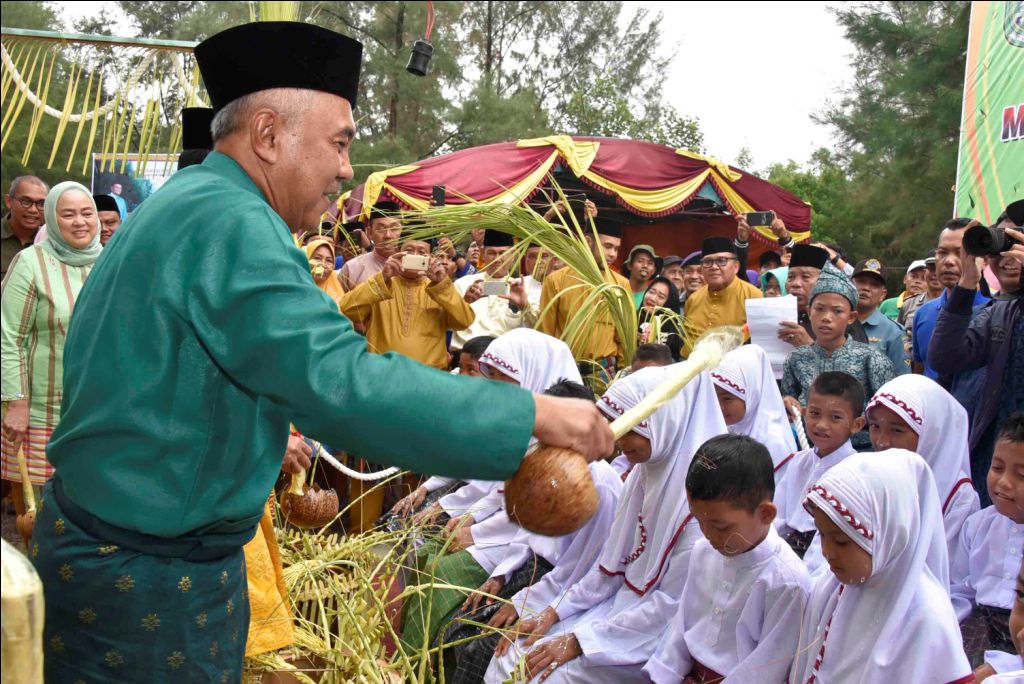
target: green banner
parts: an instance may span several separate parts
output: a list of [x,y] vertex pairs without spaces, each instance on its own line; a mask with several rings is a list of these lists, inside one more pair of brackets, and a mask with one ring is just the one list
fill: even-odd
[[955,215],[975,218],[990,225],[1010,202],[1024,197],[1024,0],[998,2],[988,1],[972,2],[960,137],[955,203]]

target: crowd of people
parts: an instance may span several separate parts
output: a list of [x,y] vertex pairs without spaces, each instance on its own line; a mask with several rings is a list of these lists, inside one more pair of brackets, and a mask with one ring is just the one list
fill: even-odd
[[[33,175],[16,178],[7,192],[2,238],[2,477],[19,514],[27,486],[45,503],[29,551],[47,587],[47,652],[54,681],[82,671],[110,674],[148,644],[144,639],[100,652],[74,626],[94,622],[96,606],[174,580],[181,606],[155,589],[109,619],[108,629],[154,632],[180,646],[165,661],[175,671],[197,654],[192,613],[204,599],[192,587],[218,586],[219,614],[203,612],[202,626],[237,642],[252,598],[237,551],[270,517],[265,502],[277,472],[308,468],[311,452],[299,429],[310,429],[364,471],[386,458],[413,471],[395,491],[353,482],[347,492],[353,513],[342,525],[353,535],[386,524],[415,524],[423,531],[405,581],[428,587],[401,605],[401,643],[412,654],[439,647],[431,663],[449,681],[679,682],[1009,682],[1024,677],[1024,322],[1021,310],[1022,202],[1013,203],[995,224],[1017,243],[982,259],[964,250],[964,233],[978,222],[957,218],[936,229],[936,249],[906,268],[903,292],[889,298],[888,271],[875,255],[850,265],[837,244],[796,244],[779,218],[769,228],[779,244],[748,270],[752,227],[737,215],[735,234],[708,237],[692,255],[659,255],[651,245],[637,245],[618,263],[624,230],[601,219],[594,203],[553,206],[545,218],[572,211],[589,227],[584,240],[608,284],[620,287],[636,307],[636,340],[626,340],[584,277],[536,245],[524,248],[500,230],[472,230],[470,241],[410,237],[397,204],[377,202],[364,225],[301,231],[306,215],[283,204],[266,209],[274,182],[308,193],[287,165],[255,181],[274,143],[258,136],[272,109],[233,105],[277,85],[216,85],[218,53],[196,49],[217,113],[205,161],[181,172],[125,222],[119,203],[71,181],[51,187]],[[598,511],[580,530],[549,538],[517,527],[505,511],[502,485],[527,443],[530,411],[533,437],[586,451],[599,500]],[[744,326],[749,299],[793,296],[797,320],[781,322],[776,336],[792,348],[778,378],[764,349],[751,343],[734,350],[618,441],[615,458],[599,459],[606,430],[587,410],[613,421],[660,387],[670,366],[687,358],[701,334],[721,325]],[[201,256],[155,228],[176,217],[202,225],[238,196],[243,198],[220,246]],[[467,427],[462,445],[432,432],[438,413],[414,413],[412,397],[460,414]],[[227,647],[189,663],[197,682],[241,671]],[[302,83],[314,96],[355,104],[353,83]],[[588,334],[563,341],[574,314],[595,308]],[[249,470],[247,450],[261,455],[260,476],[236,487],[233,474]],[[269,453],[277,427],[295,423],[284,457]],[[309,106],[301,121],[307,134],[328,106]],[[207,202],[188,207],[187,198],[209,186]],[[112,568],[102,564],[127,550],[135,555]],[[84,569],[90,572],[88,590],[71,586]],[[263,224],[263,243],[240,231]],[[343,415],[362,416],[365,426],[344,425]],[[388,428],[422,438],[397,442]]]

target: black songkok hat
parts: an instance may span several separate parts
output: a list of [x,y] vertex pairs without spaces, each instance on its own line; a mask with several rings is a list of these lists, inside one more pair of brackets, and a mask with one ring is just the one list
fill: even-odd
[[483,247],[511,247],[515,245],[514,237],[510,234],[486,228],[483,239]]
[[211,129],[211,125],[215,112],[212,108],[189,107],[182,110],[182,150],[212,150],[213,144]]
[[370,216],[370,220],[395,217],[400,218],[401,208],[397,203],[389,201],[382,201],[376,203],[371,209]]
[[714,236],[703,239],[701,252],[702,256],[707,256],[713,254],[726,252],[736,254],[736,249],[732,240],[726,237]]
[[825,264],[829,262],[829,256],[827,251],[821,248],[810,245],[802,244],[797,244],[792,249],[789,267],[808,267],[820,269],[824,268]]
[[112,196],[105,194],[94,194],[93,197],[97,212],[102,212],[107,211],[119,213],[119,208],[116,202]]
[[236,99],[259,91],[277,88],[295,88],[326,92],[345,98],[356,109],[363,45],[358,41],[321,27],[301,22],[256,22],[236,26],[216,34],[198,44],[193,50],[214,110],[219,110]]
[[[606,236],[622,238],[624,231],[624,224],[619,220],[608,217],[603,217],[599,215],[594,220],[594,225],[597,233]],[[583,224],[584,230],[587,230],[587,224]]]

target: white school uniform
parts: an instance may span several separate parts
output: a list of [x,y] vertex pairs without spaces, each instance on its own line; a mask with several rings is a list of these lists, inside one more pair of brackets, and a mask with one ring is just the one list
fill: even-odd
[[436,476],[431,476],[422,485],[427,493],[431,493],[456,482],[458,478],[451,478]]
[[[1006,675],[1017,675],[1021,676],[1020,684],[1024,684],[1024,660],[1020,655],[1007,653],[1000,651],[986,651],[984,655],[984,661],[992,667],[997,674]],[[987,679],[986,682],[996,681],[994,679]]]
[[866,409],[868,415],[874,406],[884,406],[895,412],[919,437],[917,452],[931,468],[939,497],[949,558],[955,555],[961,528],[969,516],[980,509],[979,498],[971,482],[968,437],[969,422],[966,411],[957,400],[936,382],[924,376],[907,374],[885,383],[870,400]]
[[727,353],[722,359],[721,365],[710,373],[711,377],[716,386],[732,394],[746,403],[746,412],[743,419],[728,428],[729,432],[748,436],[764,444],[770,453],[776,472],[776,483],[789,467],[788,463],[798,448],[788,419],[786,410],[768,358],[763,349],[756,345],[745,345]]
[[475,519],[481,520],[493,515],[497,508],[485,509],[481,502],[488,502],[487,496],[502,483],[497,482],[478,480],[470,480],[467,484],[453,492],[442,497],[438,500],[438,504],[450,517],[455,518],[467,513],[472,513]]
[[800,559],[772,528],[768,536],[754,548],[738,556],[728,557],[717,552],[706,539],[698,541],[690,555],[689,570],[679,606],[671,628],[644,670],[656,684],[679,684],[691,671],[695,662],[736,682],[782,682],[787,676],[800,635],[800,627],[810,588],[810,577]]
[[950,592],[958,618],[961,622],[970,615],[975,604],[1004,609],[1011,609],[1015,598],[1015,582],[1021,568],[1022,550],[1024,546],[1024,526],[999,513],[993,505],[970,516],[961,530],[958,547],[951,565],[951,581]]
[[792,531],[801,532],[816,531],[813,519],[803,505],[808,490],[824,473],[850,456],[857,452],[848,440],[826,457],[819,456],[817,448],[801,451],[794,455],[777,485],[774,500],[779,512],[774,523],[781,536],[785,536]]
[[984,680],[985,684],[1024,684],[1024,669],[1014,671],[996,674]]
[[[685,496],[685,476],[694,453],[707,439],[727,432],[710,380],[705,372],[693,380],[682,391],[634,430],[651,441],[651,459],[632,470],[620,497],[614,523],[595,566],[553,607],[561,619],[541,642],[572,631],[584,654],[554,670],[546,681],[556,684],[560,682],[647,682],[641,668],[654,651],[675,611],[685,582],[690,549],[700,536]],[[610,417],[619,417],[661,383],[676,367],[644,368],[612,384],[598,405]],[[505,682],[524,654],[517,643],[503,658],[492,658],[484,681]]]
[[973,673],[964,653],[959,627],[948,594],[948,560],[938,496],[930,469],[919,455],[903,450],[893,449],[878,453],[855,454],[827,472],[808,494],[807,505],[819,508],[855,543],[872,556],[872,575],[861,584],[843,585],[830,571],[815,577],[789,684],[875,684],[879,682],[949,683],[970,681]]

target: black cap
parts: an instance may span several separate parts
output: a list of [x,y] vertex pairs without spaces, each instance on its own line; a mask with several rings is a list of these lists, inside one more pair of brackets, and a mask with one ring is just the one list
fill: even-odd
[[259,91],[276,88],[293,88],[322,91],[345,98],[355,110],[361,68],[363,45],[356,40],[321,27],[301,22],[271,22],[249,23],[233,27],[212,36],[197,45],[194,52],[208,94],[214,109],[219,110],[236,99]]
[[[597,234],[621,238],[624,232],[624,227],[622,221],[600,215],[593,220]],[[587,225],[583,223],[585,231]]]
[[772,251],[766,251],[760,256],[759,261],[759,266],[763,267],[770,262],[776,262],[781,264],[781,256],[778,252]]
[[685,267],[697,265],[701,265],[702,255],[700,250],[688,254],[682,261],[682,266]]
[[211,125],[215,112],[212,108],[189,107],[182,110],[182,150],[211,150],[213,145]]
[[400,217],[401,209],[397,203],[389,201],[382,201],[376,203],[371,209],[370,216],[370,220],[385,218]]
[[1008,218],[1018,227],[1024,226],[1024,198],[1011,203],[1006,207],[1005,212]]
[[115,199],[111,196],[106,194],[95,194],[93,197],[97,212],[102,212],[107,211],[121,213]]
[[484,233],[483,242],[483,247],[511,247],[515,245],[514,237],[510,234],[490,229],[486,229]]
[[860,261],[855,267],[854,272],[851,277],[855,278],[859,275],[867,275],[872,276],[884,286],[886,283],[881,262],[875,258],[870,258]]
[[703,239],[702,243],[701,256],[707,256],[712,254],[729,252],[728,253],[736,254],[736,249],[732,239],[726,237],[714,236]]
[[825,264],[829,262],[829,256],[827,251],[821,248],[812,245],[798,244],[793,247],[789,267],[810,267],[820,269],[824,268]]

